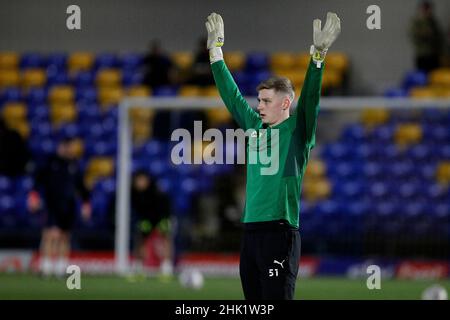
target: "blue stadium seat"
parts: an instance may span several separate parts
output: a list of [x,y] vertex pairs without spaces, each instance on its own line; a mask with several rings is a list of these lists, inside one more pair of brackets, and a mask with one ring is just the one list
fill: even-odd
[[389,163],[394,163],[398,161],[404,161],[406,152],[397,147],[395,144],[386,142],[387,143],[375,142],[372,145],[373,148],[375,153],[373,159],[379,161],[383,161]]
[[239,88],[241,88],[247,85],[248,81],[248,76],[246,72],[242,71],[236,71],[232,73],[235,81]]
[[428,82],[427,74],[423,71],[417,70],[413,71],[411,71],[407,73],[403,81],[403,88],[407,91],[413,87],[418,86],[426,86]]
[[327,160],[333,161],[334,160],[343,160],[348,159],[350,151],[348,147],[345,143],[335,142],[337,143],[333,143],[327,144],[325,145],[322,152],[322,156]]
[[376,151],[377,151],[373,144],[369,143],[359,143],[353,147],[353,151],[355,155],[356,158],[363,160],[372,160],[377,157],[376,156]]
[[368,185],[362,180],[354,179],[348,180],[350,181],[340,182],[343,180],[338,179],[338,181],[333,187],[333,193],[340,199],[344,201],[351,201],[355,200],[360,199],[362,195],[366,194],[368,190]]
[[246,65],[245,69],[247,70],[245,71],[253,71],[268,70],[269,68],[269,61],[268,54],[263,52],[252,52],[247,55]]
[[199,174],[200,173],[200,169],[199,166],[194,165],[190,164],[180,164],[174,166],[174,171],[175,171],[177,175],[179,175],[183,177],[187,176],[191,177]]
[[11,213],[14,213],[15,203],[14,197],[9,195],[3,195],[1,196],[0,197],[0,216],[3,215],[1,214],[6,215]]
[[96,56],[94,64],[94,69],[97,70],[104,68],[115,68],[119,65],[119,61],[116,55],[111,53],[101,53]]
[[449,160],[450,158],[450,146],[447,141],[447,143],[441,146],[437,149],[435,150],[437,153],[440,159],[444,159]]
[[395,190],[395,187],[389,182],[387,182],[383,180],[375,182],[374,182],[370,184],[369,190],[369,194],[374,201],[379,201],[381,200],[390,198]]
[[407,151],[407,157],[411,159],[412,161],[417,162],[424,162],[429,160],[431,156],[430,147],[428,143],[422,143],[420,144],[414,145],[410,147]]
[[188,215],[190,211],[191,203],[191,197],[187,194],[185,194],[181,192],[177,192],[174,196],[173,206],[179,216]]
[[58,68],[49,67],[47,70],[47,86],[50,87],[54,85],[60,85],[69,84],[70,82],[69,78],[65,70],[57,69]]
[[117,151],[117,144],[115,140],[111,141],[89,141],[88,139],[89,143],[85,143],[85,154],[87,157],[96,156],[112,156],[116,155]]
[[33,185],[33,178],[30,176],[22,176],[15,178],[14,182],[16,191],[17,192],[27,194],[32,189]]
[[440,200],[436,202],[431,202],[432,210],[431,208],[431,213],[433,217],[437,218],[439,222],[445,222],[449,223],[450,221],[450,199],[447,195],[446,199]]
[[29,52],[31,53],[25,53],[21,56],[20,67],[21,69],[34,68],[41,68],[46,66],[46,60],[41,54],[37,53]]
[[442,142],[444,143],[450,141],[450,130],[448,125],[432,124],[424,126],[423,131],[423,139],[426,141],[432,141],[436,143]]
[[148,172],[148,165],[149,159],[141,158],[143,157],[139,158],[133,157],[131,163],[131,170],[133,173],[133,174],[137,172],[138,171],[143,171]]
[[213,164],[210,165],[206,164],[202,164],[201,167],[201,173],[207,176],[211,176],[209,177],[215,176],[223,172],[223,168],[221,167],[225,167],[225,165],[221,165]]
[[316,214],[326,218],[327,219],[335,218],[335,219],[339,218],[339,214],[341,213],[341,209],[339,203],[336,201],[330,200],[326,200],[318,203],[316,207],[314,209],[314,214]]
[[173,181],[169,178],[162,176],[164,177],[159,178],[157,182],[158,187],[162,192],[166,193],[170,193],[173,191],[174,187],[174,181]]
[[143,150],[145,156],[149,157],[162,156],[166,154],[168,149],[168,148],[167,144],[163,142],[158,140],[153,139],[151,140],[150,140],[144,145]]
[[382,217],[387,219],[400,213],[398,204],[394,201],[386,200],[382,200],[380,201],[374,201],[372,205],[373,211],[378,217]]
[[153,88],[153,95],[156,97],[175,97],[177,94],[177,88],[173,86],[161,86]]
[[385,175],[395,179],[399,179],[406,178],[411,175],[415,173],[415,169],[416,169],[413,162],[409,161],[398,161],[391,163],[387,168],[388,170]]
[[192,173],[199,183],[200,192],[205,193],[205,194],[213,190],[214,186],[214,180],[207,176],[203,176],[199,174],[196,172]]
[[329,160],[331,161],[327,161],[327,172],[328,176],[334,180],[338,179],[342,179],[347,180],[355,178],[360,177],[363,172],[363,168],[360,162],[356,161],[335,161]]
[[73,84],[76,88],[80,88],[89,87],[94,85],[94,75],[93,71],[78,71],[73,77]]
[[341,139],[343,142],[358,143],[363,143],[366,138],[368,135],[368,133],[365,128],[361,124],[357,123],[358,124],[353,124],[346,126],[343,130],[341,135]]
[[170,166],[167,160],[165,160],[160,158],[156,158],[154,159],[150,159],[148,168],[150,173],[158,178],[160,177],[164,177],[170,170]]
[[384,96],[388,98],[407,97],[408,95],[408,91],[403,88],[400,88],[394,87],[388,89],[384,92]]
[[143,61],[143,57],[141,54],[133,53],[128,53],[124,54],[119,58],[122,69],[137,70],[142,65]]
[[123,70],[122,78],[122,82],[123,86],[128,87],[130,86],[142,84],[144,80],[144,74],[141,72],[130,69],[127,69]]
[[242,95],[250,97],[255,97],[258,95],[258,91],[256,89],[257,85],[253,83],[248,83],[240,86],[239,89]]
[[104,121],[108,120],[108,122],[110,121],[114,121],[116,127],[118,126],[119,108],[110,108],[105,111],[102,112],[102,114]]
[[[422,186],[421,186],[423,191],[425,195],[429,200],[430,202],[443,201],[446,199],[450,201],[450,188],[447,187],[441,184],[435,183],[429,183],[429,184]],[[450,205],[448,209],[450,213]]]
[[387,125],[381,125],[375,128],[372,134],[372,138],[378,143],[392,143],[393,141],[393,136],[396,129],[394,125],[390,124],[385,124]]
[[434,163],[423,163],[423,164],[417,167],[419,177],[423,180],[427,181],[427,182],[435,178],[436,166],[436,164]]
[[94,103],[98,102],[97,101],[97,92],[95,88],[93,87],[77,87],[76,90],[76,96],[75,98],[77,102]]
[[2,107],[4,103],[11,102],[17,102],[21,101],[22,97],[22,95],[20,89],[15,87],[10,87],[2,90],[1,89],[0,96],[0,107]]
[[198,192],[200,188],[200,186],[196,179],[192,178],[184,178],[180,183],[180,190],[182,193],[189,194],[189,195],[194,194]]
[[413,201],[409,201],[402,204],[402,210],[405,214],[407,216],[411,218],[415,218],[422,215],[426,215],[427,213],[426,209],[428,208],[427,204],[425,201],[417,200],[411,200]]
[[257,90],[256,89],[257,87],[261,82],[266,80],[271,77],[271,73],[267,70],[262,69],[260,70],[248,71],[247,74],[247,80],[246,84],[240,89],[244,91],[243,94],[247,96],[257,96],[258,94]]
[[85,102],[81,102],[77,104],[78,114],[78,123],[81,125],[79,126],[84,128],[86,126],[90,126],[94,123],[98,123],[101,121],[102,115],[100,109],[100,107],[95,103]]
[[115,192],[116,188],[116,181],[114,177],[110,177],[108,178],[100,179],[98,182],[98,186],[103,192],[108,193],[110,194]]
[[[116,139],[117,135],[118,128],[118,124],[115,118],[110,116],[104,118],[101,123],[103,130],[105,136],[108,136],[109,139]],[[114,108],[115,110],[117,109],[115,108]]]
[[90,123],[82,124],[80,126],[80,133],[83,138],[86,139],[85,143],[87,143],[85,147],[89,147],[89,145],[93,144],[103,138],[104,134],[103,125],[102,127],[101,123],[95,122],[96,123],[91,122]]
[[248,72],[247,75],[247,83],[250,85],[254,85],[255,87],[260,83],[263,81],[267,80],[271,76],[271,72],[267,70],[259,70],[261,71],[253,72]]
[[344,211],[348,213],[347,215],[347,219],[351,219],[353,222],[353,219],[363,218],[365,215],[369,214],[371,207],[371,205],[369,201],[365,200],[355,200],[357,201],[352,201],[347,204],[347,210]]
[[75,123],[68,123],[59,127],[54,131],[54,135],[57,140],[59,140],[65,138],[74,138],[80,136],[80,130],[77,124]]
[[51,138],[47,138],[43,139],[39,139],[37,145],[32,147],[36,147],[37,149],[36,151],[40,154],[46,154],[46,155],[55,153],[56,151],[57,145],[55,140]]
[[42,87],[40,88],[30,88],[26,95],[25,100],[29,106],[28,111],[29,109],[29,113],[32,112],[33,107],[38,104],[45,104],[47,101],[47,97],[48,91],[46,88]]
[[14,188],[13,182],[12,179],[6,176],[0,176],[0,195],[8,194],[11,193]]
[[448,117],[450,114],[448,111],[440,109],[432,108],[427,108],[422,111],[422,116],[421,120],[426,124],[439,124],[443,125],[448,124],[447,120],[450,119]]
[[95,184],[92,191],[91,196],[91,204],[93,213],[92,216],[95,220],[90,223],[90,227],[99,226],[105,223],[105,219],[112,204],[113,194],[115,190],[115,180],[112,178],[108,178],[106,179],[99,179]]
[[400,184],[396,190],[395,190],[402,200],[404,202],[410,201],[415,199],[422,194],[422,186],[412,182],[413,181],[408,181],[410,182]]
[[47,67],[50,68],[55,68],[59,70],[63,70],[66,69],[67,59],[67,54],[63,53],[52,53],[48,55],[47,56]]
[[385,167],[381,162],[373,161],[369,161],[364,163],[363,169],[364,175],[367,179],[372,180],[380,179],[384,176],[386,168]]
[[44,117],[36,117],[32,119],[31,124],[31,139],[36,138],[40,139],[44,137],[50,137],[52,130],[51,124],[47,120],[46,122]]

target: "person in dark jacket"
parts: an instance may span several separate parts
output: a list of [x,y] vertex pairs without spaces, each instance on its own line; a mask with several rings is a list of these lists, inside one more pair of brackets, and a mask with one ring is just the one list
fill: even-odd
[[[167,276],[172,275],[173,271],[171,231],[170,214],[171,211],[170,200],[167,195],[159,190],[154,179],[145,171],[139,170],[133,176],[131,192],[131,203],[132,213],[136,219],[137,232],[136,247],[136,257],[142,265],[148,258],[148,245],[150,245],[151,250],[155,253],[160,262],[160,271],[162,275]],[[157,237],[154,237],[156,233]]]
[[44,276],[54,275],[61,276],[65,274],[70,252],[70,235],[76,219],[78,207],[78,201],[80,197],[83,202],[81,209],[82,216],[85,220],[90,218],[91,210],[89,199],[89,193],[84,184],[83,177],[75,157],[74,140],[71,138],[66,138],[59,142],[56,154],[49,157],[48,161],[41,167],[36,169],[34,179],[35,185],[28,198],[28,205],[32,213],[42,207],[46,209],[46,221],[42,235],[40,251],[40,271]]
[[415,52],[415,58],[416,68],[423,71],[428,72],[432,71],[440,66],[441,55],[443,54],[444,44],[444,39],[442,30],[433,12],[433,7],[431,1],[422,1],[417,14],[413,19],[411,27],[411,35]]
[[25,141],[18,132],[7,127],[3,119],[0,116],[0,175],[4,175],[10,177],[16,177],[25,174],[26,166],[29,160],[29,152]]
[[162,48],[159,40],[153,40],[150,45],[148,54],[144,58],[144,83],[148,86],[153,88],[161,86],[172,85],[174,82],[174,66],[172,62],[168,56],[164,52]]

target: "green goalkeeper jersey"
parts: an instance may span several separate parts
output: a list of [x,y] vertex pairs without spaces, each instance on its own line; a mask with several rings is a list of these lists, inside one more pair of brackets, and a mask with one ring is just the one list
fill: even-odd
[[[324,63],[319,69],[311,59],[306,75],[304,83],[297,107],[291,116],[283,122],[271,127],[264,125],[258,113],[250,107],[241,94],[224,61],[220,60],[211,65],[214,78],[221,97],[237,123],[244,130],[254,130],[257,134],[250,134],[246,145],[247,157],[247,177],[245,209],[241,221],[245,223],[271,221],[285,219],[292,226],[299,228],[300,195],[303,178],[311,150],[314,146],[322,78]],[[249,154],[252,150],[265,148],[269,158],[273,153],[275,145],[271,140],[278,142],[278,164],[275,166],[271,163],[261,161],[249,162]],[[263,170],[271,166],[279,169],[269,174],[262,174]],[[277,139],[273,139],[276,135]]]

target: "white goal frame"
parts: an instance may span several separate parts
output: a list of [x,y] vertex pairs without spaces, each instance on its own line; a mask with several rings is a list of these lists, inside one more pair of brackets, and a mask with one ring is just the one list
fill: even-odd
[[[182,110],[188,110],[224,107],[223,101],[219,98],[152,97],[146,98],[136,97],[126,97],[119,103],[118,128],[117,174],[116,189],[115,246],[115,270],[117,274],[128,274],[130,270],[129,251],[130,221],[130,183],[132,146],[129,110],[133,107],[159,109]],[[401,98],[367,97],[321,97],[320,102],[320,110],[338,110],[359,111],[368,108],[380,108],[406,110],[433,108],[441,108],[446,109],[450,108],[450,99],[423,99]],[[252,107],[257,105],[257,97],[251,97],[246,100]]]

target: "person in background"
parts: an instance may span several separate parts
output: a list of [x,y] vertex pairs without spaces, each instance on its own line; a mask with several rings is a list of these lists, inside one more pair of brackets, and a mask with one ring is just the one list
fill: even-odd
[[415,64],[417,69],[427,72],[427,73],[439,67],[444,43],[443,34],[440,26],[434,15],[432,3],[428,1],[422,1],[417,14],[413,19],[411,27],[411,36],[415,52]]
[[187,84],[202,86],[207,86],[215,84],[213,76],[210,67],[209,52],[206,48],[207,39],[203,37],[199,41],[197,50],[195,54],[193,63],[192,65],[190,78]]
[[42,233],[40,249],[40,253],[39,272],[44,276],[52,276],[50,275],[62,276],[65,274],[71,250],[70,242],[71,232],[74,226],[78,210],[78,199],[82,200],[81,212],[83,220],[88,220],[91,215],[91,208],[89,200],[89,193],[84,184],[83,177],[75,157],[75,152],[74,139],[69,137],[61,140],[58,144],[56,154],[52,155],[41,167],[35,169],[34,178],[34,187],[28,196],[28,206],[32,214],[42,207],[46,213],[46,221]]
[[[146,275],[146,267],[153,264],[159,265],[159,272],[162,277],[167,278],[173,275],[174,270],[174,250],[172,240],[171,205],[169,197],[158,188],[156,181],[147,171],[140,169],[133,174],[131,185],[131,193],[130,202],[132,222],[134,233],[133,253],[135,260],[133,267],[133,273],[128,280],[134,281],[142,276]],[[116,205],[116,197],[112,196],[108,210],[109,214],[110,228],[115,229]]]
[[150,253],[159,262],[160,275],[164,277],[169,277],[173,275],[173,248],[171,236],[171,206],[169,197],[164,193],[158,189],[155,179],[144,170],[138,170],[133,174],[131,189],[131,207],[133,220],[136,221],[135,226],[135,237],[134,253],[136,260],[136,266],[135,271],[141,274],[144,270],[144,266],[151,260]]
[[7,127],[0,115],[0,175],[11,177],[16,177],[25,174],[26,166],[30,158],[28,149],[25,141],[18,132]]
[[159,40],[155,40],[150,43],[149,49],[150,48],[149,52],[144,58],[144,84],[150,87],[155,87],[168,85],[172,85],[174,82],[174,69],[173,64],[169,57],[165,54],[162,48]]

